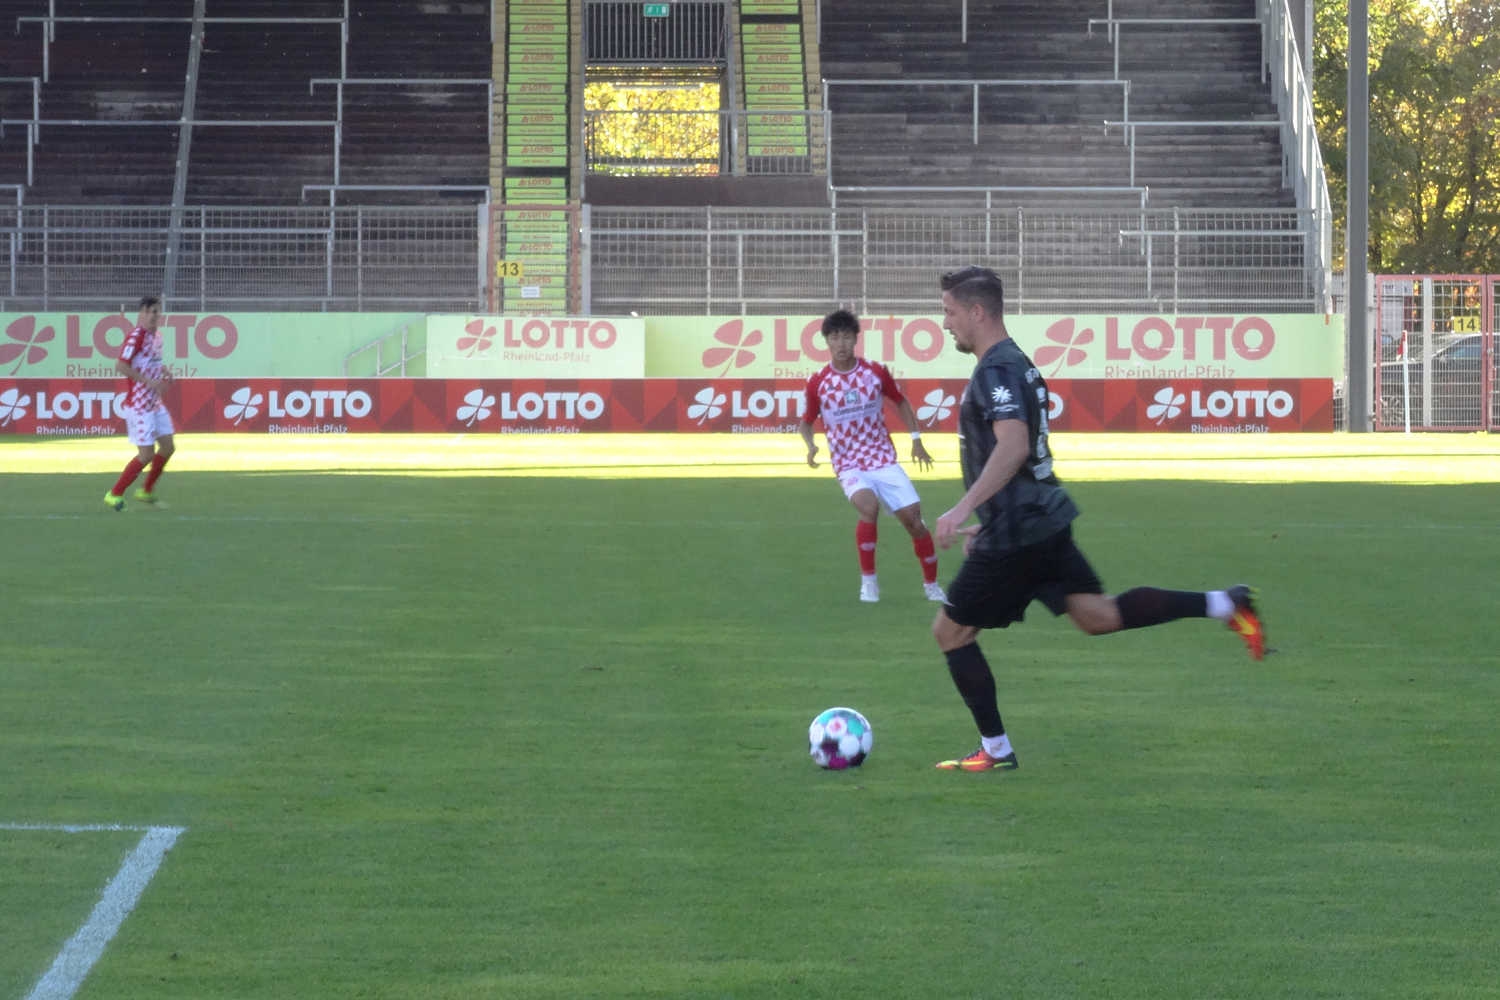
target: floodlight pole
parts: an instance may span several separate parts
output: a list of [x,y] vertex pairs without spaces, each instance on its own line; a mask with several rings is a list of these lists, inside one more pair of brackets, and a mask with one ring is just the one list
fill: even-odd
[[1349,370],[1346,406],[1348,427],[1351,432],[1369,432],[1372,428],[1372,364],[1368,322],[1369,162],[1368,0],[1350,0],[1348,19],[1347,124],[1346,310]]

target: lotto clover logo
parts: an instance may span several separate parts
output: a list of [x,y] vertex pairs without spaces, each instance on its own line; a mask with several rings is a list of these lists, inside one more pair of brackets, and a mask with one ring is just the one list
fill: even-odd
[[255,418],[259,413],[264,401],[264,397],[247,386],[243,386],[235,391],[231,397],[231,401],[224,409],[223,414],[225,419],[233,419],[235,426],[243,421]]
[[693,402],[688,408],[687,414],[690,419],[694,419],[700,426],[710,419],[717,418],[723,411],[727,398],[724,394],[716,392],[712,387],[705,387],[696,394]]
[[31,400],[30,396],[22,394],[18,388],[10,387],[0,394],[0,426],[6,426],[13,421],[17,421],[25,417]]
[[473,357],[490,349],[496,334],[496,329],[492,326],[486,326],[483,320],[472,320],[464,326],[465,335],[458,338],[455,348],[465,357]]
[[1034,361],[1039,368],[1057,362],[1048,375],[1056,375],[1060,369],[1080,364],[1088,357],[1085,347],[1093,342],[1095,334],[1090,328],[1076,329],[1073,318],[1065,318],[1050,325],[1045,332],[1047,343],[1037,349],[1034,355]]
[[463,405],[457,409],[457,419],[465,422],[466,426],[472,426],[477,422],[488,419],[492,414],[496,399],[493,395],[488,394],[482,389],[476,388],[467,393],[463,399]]
[[1157,391],[1152,404],[1148,405],[1147,412],[1148,419],[1154,420],[1157,425],[1163,425],[1169,419],[1173,419],[1179,416],[1186,401],[1185,395],[1175,391],[1174,387],[1168,386]]
[[955,397],[939,389],[934,389],[923,398],[922,404],[917,411],[918,420],[931,426],[942,420],[946,419],[951,413],[956,401]]
[[723,368],[717,375],[722,376],[730,370],[742,368],[754,362],[756,355],[752,348],[760,345],[764,334],[759,330],[745,331],[743,320],[736,319],[722,325],[714,332],[713,339],[723,346],[709,348],[702,354],[702,363],[705,369],[713,369],[722,364]]
[[41,345],[54,340],[55,334],[51,325],[37,329],[35,316],[27,315],[14,320],[6,329],[5,334],[10,343],[0,343],[0,366],[15,359],[17,365],[8,373],[15,376],[22,366],[28,364],[38,364],[47,357],[47,349]]

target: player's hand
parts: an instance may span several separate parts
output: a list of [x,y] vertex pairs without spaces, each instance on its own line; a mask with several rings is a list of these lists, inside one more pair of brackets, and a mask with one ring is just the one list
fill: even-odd
[[809,447],[806,458],[807,463],[810,468],[818,468],[820,464],[816,461],[815,457],[819,450],[815,444]]
[[963,548],[963,553],[966,557],[969,555],[980,529],[980,525],[970,525],[960,529],[960,534],[964,535]]
[[921,468],[925,470],[933,468],[933,460],[922,441],[919,439],[912,442],[911,458]]
[[934,536],[939,547],[943,549],[949,549],[961,534],[973,534],[966,531],[962,528],[962,524],[968,517],[967,512],[960,513],[958,509],[954,508],[941,515],[936,522]]

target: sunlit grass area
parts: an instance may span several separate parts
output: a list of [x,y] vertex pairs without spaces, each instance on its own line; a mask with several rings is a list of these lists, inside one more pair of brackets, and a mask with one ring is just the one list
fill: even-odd
[[[180,435],[172,472],[177,476],[193,471],[376,471],[472,475],[574,475],[590,477],[691,477],[828,476],[827,465],[815,471],[805,466],[800,440],[790,434],[450,435],[230,435]],[[1292,435],[1181,435],[1053,434],[1058,473],[1069,481],[1196,479],[1236,482],[1324,482],[1451,483],[1500,481],[1500,437],[1482,434],[1340,434]],[[36,441],[0,438],[0,473],[110,473],[123,465],[132,452],[122,438]],[[938,464],[930,472],[910,469],[917,479],[940,480],[958,477],[956,437],[929,433],[924,439]]]

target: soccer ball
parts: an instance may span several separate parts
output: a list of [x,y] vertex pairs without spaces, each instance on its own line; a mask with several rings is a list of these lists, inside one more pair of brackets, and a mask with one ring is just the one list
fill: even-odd
[[809,729],[810,755],[820,767],[832,770],[840,770],[861,765],[871,751],[873,738],[871,725],[863,715],[854,709],[843,707],[834,707],[821,712],[812,722]]

